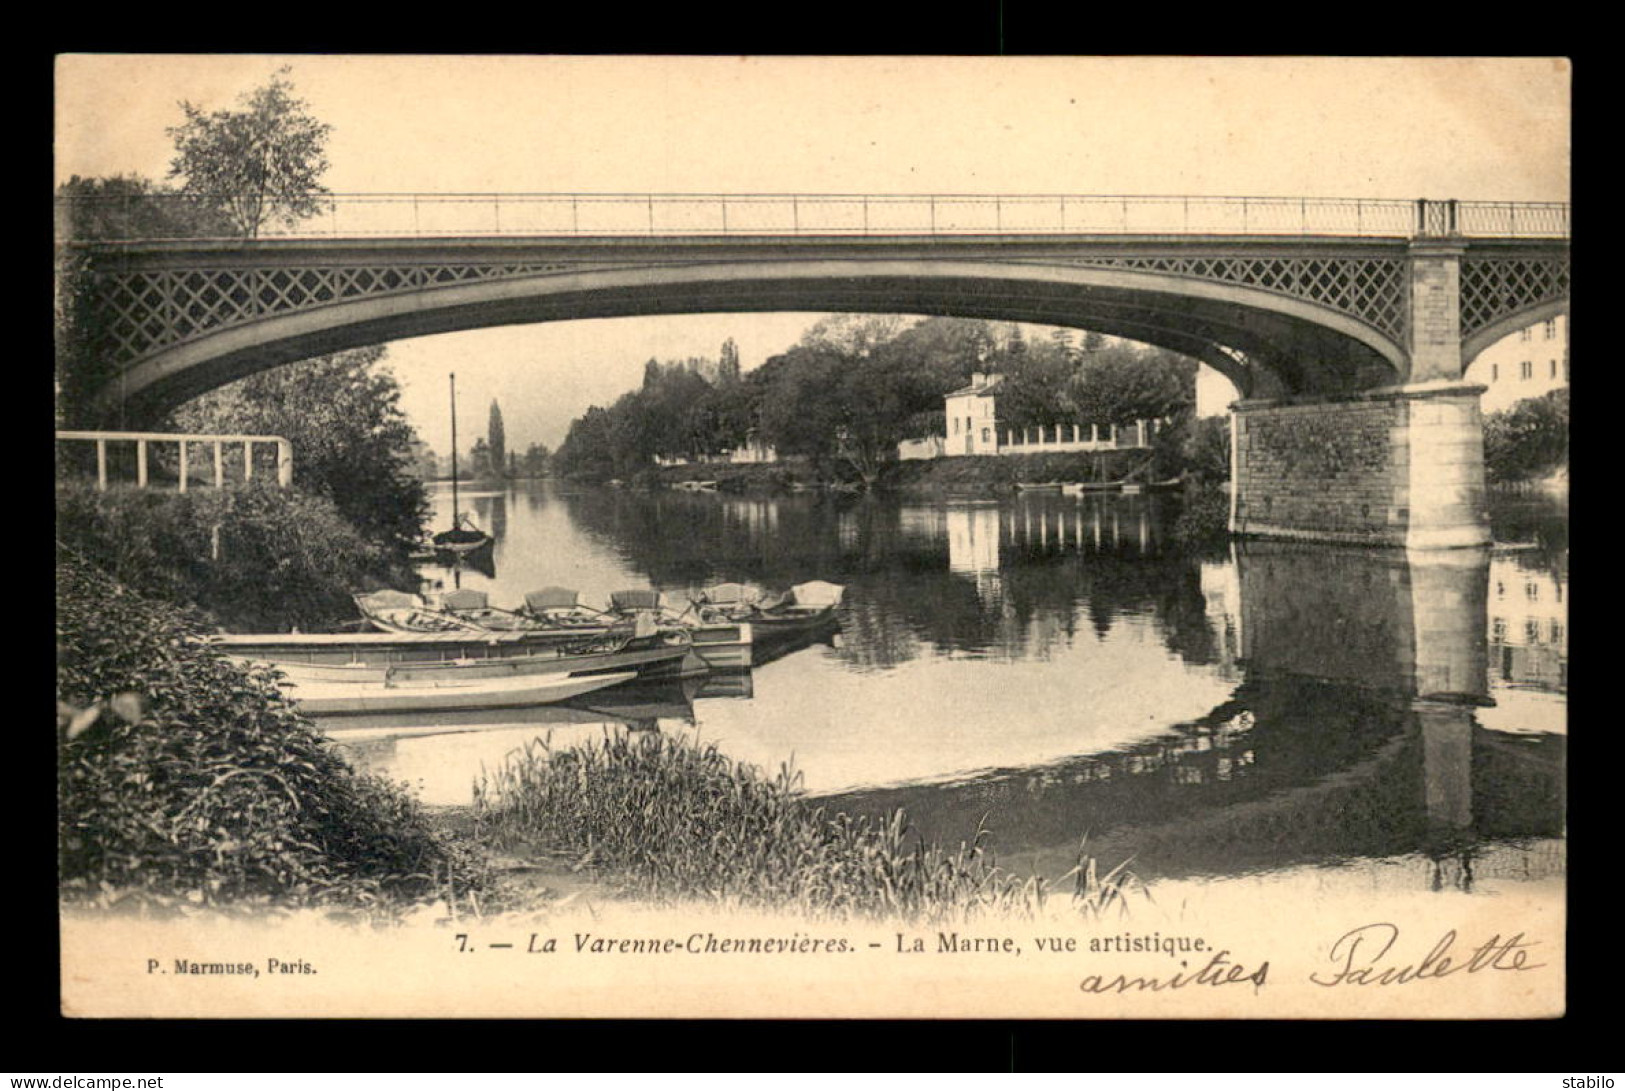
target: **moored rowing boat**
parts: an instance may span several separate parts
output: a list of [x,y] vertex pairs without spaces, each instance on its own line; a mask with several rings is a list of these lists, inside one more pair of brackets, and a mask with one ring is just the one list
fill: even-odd
[[582,676],[554,675],[467,679],[398,681],[387,673],[383,680],[302,680],[290,675],[283,684],[305,713],[315,716],[330,716],[390,712],[423,712],[533,706],[552,703],[632,680],[637,672],[623,672]]
[[359,677],[364,669],[402,668],[418,677],[430,677],[433,672],[449,670],[464,678],[557,674],[578,676],[631,670],[646,679],[690,676],[705,671],[706,664],[689,643],[629,642],[622,647],[593,652],[573,652],[567,646],[539,644],[518,633],[467,634],[463,633],[404,634],[344,633],[340,634],[221,634],[210,639],[221,651],[240,660],[267,663],[279,669],[320,669],[331,673],[331,680]]

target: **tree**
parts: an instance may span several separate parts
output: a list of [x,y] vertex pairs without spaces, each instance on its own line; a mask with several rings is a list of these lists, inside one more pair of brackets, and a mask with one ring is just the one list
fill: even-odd
[[1535,478],[1550,472],[1566,463],[1568,457],[1570,390],[1562,388],[1540,397],[1520,400],[1507,410],[1487,415],[1484,420],[1484,454],[1487,476],[1491,482],[1506,482]]
[[1079,422],[1125,425],[1141,420],[1156,420],[1171,417],[1194,407],[1197,361],[1170,351],[1146,346],[1121,345],[1097,352],[1083,364],[1069,386],[1068,397]]
[[346,519],[362,533],[385,546],[406,551],[419,539],[428,516],[427,490],[416,475],[412,448],[417,435],[399,407],[400,387],[392,372],[380,365],[386,350],[382,345],[325,356],[260,372],[186,403],[171,415],[170,429],[183,432],[281,435],[291,441],[294,454],[294,486],[332,499]]
[[58,187],[56,198],[56,235],[60,241],[211,237],[231,233],[230,222],[217,210],[200,201],[136,175],[122,175],[109,178],[84,178],[76,175]]
[[545,444],[531,443],[520,461],[521,472],[528,477],[545,477],[549,470],[550,456],[549,450]]
[[760,386],[760,421],[762,437],[782,453],[844,463],[867,485],[874,485],[885,464],[896,460],[897,444],[918,428],[922,413],[940,410],[942,395],[964,379],[966,361],[976,359],[979,324],[955,325],[963,320],[935,320],[905,329],[898,316],[879,316],[874,322],[849,322],[812,331],[802,344],[764,364],[751,378]]
[[741,373],[738,348],[734,339],[730,337],[725,340],[721,348],[718,369],[718,383],[731,383],[739,381]]
[[469,476],[478,477],[488,472],[490,468],[490,448],[486,437],[481,436],[476,438],[470,451],[466,472]]
[[291,224],[317,212],[317,197],[329,191],[319,181],[329,166],[324,149],[332,127],[309,115],[306,103],[295,97],[289,67],[280,68],[267,84],[240,97],[240,109],[208,112],[187,101],[180,103],[186,122],[166,130],[176,146],[168,177],[183,179],[181,191],[222,212],[239,234],[255,238],[266,223],[276,221]]
[[497,401],[493,398],[489,415],[487,436],[489,451],[489,465],[493,475],[499,477],[503,476],[508,462],[503,419]]

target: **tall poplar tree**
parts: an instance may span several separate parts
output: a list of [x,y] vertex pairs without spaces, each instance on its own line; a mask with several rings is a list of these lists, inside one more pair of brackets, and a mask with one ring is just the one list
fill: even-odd
[[507,464],[507,453],[502,415],[497,402],[494,398],[490,409],[487,439],[489,454],[490,468],[494,476],[501,477],[505,475]]

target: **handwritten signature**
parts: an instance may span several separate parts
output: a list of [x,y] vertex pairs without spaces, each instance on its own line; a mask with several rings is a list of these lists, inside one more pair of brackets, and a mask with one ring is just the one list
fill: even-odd
[[1343,985],[1403,985],[1421,981],[1441,979],[1460,973],[1472,974],[1489,971],[1527,972],[1544,967],[1545,963],[1530,961],[1530,950],[1540,944],[1519,932],[1503,940],[1499,932],[1475,947],[1457,949],[1458,936],[1454,928],[1443,934],[1419,960],[1408,961],[1396,953],[1389,958],[1400,938],[1400,929],[1392,923],[1378,922],[1351,929],[1333,944],[1328,955],[1336,970],[1324,977],[1320,971],[1308,975],[1311,982],[1328,988]]

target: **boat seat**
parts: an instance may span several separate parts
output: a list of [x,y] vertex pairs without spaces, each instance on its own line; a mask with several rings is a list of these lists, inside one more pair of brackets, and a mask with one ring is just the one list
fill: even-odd
[[695,602],[711,605],[729,605],[754,603],[761,598],[761,592],[757,589],[741,583],[723,583],[702,590]]
[[571,608],[579,606],[579,592],[572,589],[553,586],[525,593],[525,605],[531,611],[540,611]]
[[477,610],[489,608],[489,597],[486,592],[474,589],[457,589],[440,595],[441,607],[448,610]]
[[635,610],[659,610],[664,604],[664,597],[661,592],[654,590],[637,589],[613,592],[610,596],[611,608],[618,611]]
[[844,593],[844,587],[827,581],[818,580],[796,585],[790,590],[790,599],[796,606],[819,607],[838,605],[842,600]]

